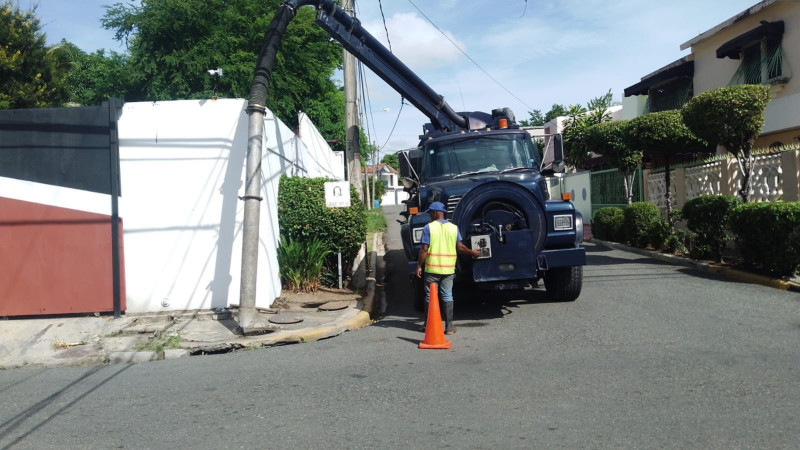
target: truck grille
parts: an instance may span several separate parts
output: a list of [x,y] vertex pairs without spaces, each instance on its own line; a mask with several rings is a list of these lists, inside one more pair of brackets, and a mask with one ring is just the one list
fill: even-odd
[[463,195],[458,195],[460,196],[452,196],[448,198],[447,205],[446,210],[447,208],[447,217],[448,219],[452,219],[453,215],[454,212]]

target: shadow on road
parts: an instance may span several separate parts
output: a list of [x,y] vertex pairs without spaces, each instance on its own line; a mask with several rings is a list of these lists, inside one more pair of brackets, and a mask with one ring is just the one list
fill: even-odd
[[35,419],[36,415],[52,404],[60,403],[70,390],[76,389],[85,384],[90,377],[95,374],[113,372],[102,380],[91,382],[91,387],[81,394],[76,396],[57,410],[47,414],[49,420],[63,413],[112,379],[118,376],[133,365],[125,365],[114,371],[111,366],[100,366],[90,369],[78,378],[62,388],[0,424],[0,438],[10,437],[11,433],[22,427],[25,422],[31,420],[33,426],[10,442],[4,445],[0,449],[9,449],[18,444],[49,422]]

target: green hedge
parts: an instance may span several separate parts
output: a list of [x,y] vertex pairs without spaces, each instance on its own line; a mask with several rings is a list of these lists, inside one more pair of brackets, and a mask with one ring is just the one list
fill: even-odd
[[800,202],[771,202],[767,203],[749,203],[738,206],[731,213],[731,228],[735,236],[735,240],[738,248],[747,265],[760,267],[766,270],[779,275],[791,275],[795,273],[800,265]]
[[661,219],[661,213],[657,206],[648,202],[634,202],[625,208],[623,227],[625,238],[632,245],[637,247],[646,248],[649,243],[651,238],[649,233],[653,222],[656,222]]
[[624,219],[624,209],[616,207],[603,207],[596,211],[592,220],[592,235],[602,240],[617,241],[623,240],[623,235],[622,230]]
[[697,235],[696,244],[693,248],[694,257],[701,259],[709,257],[720,261],[727,242],[734,238],[730,228],[730,220],[733,209],[741,204],[739,197],[718,195],[702,195],[687,201],[682,210],[682,217],[687,220],[687,227]]
[[328,268],[331,268],[330,261],[336,259],[336,253],[342,251],[343,265],[347,269],[352,266],[352,262],[360,247],[366,240],[366,208],[359,198],[356,190],[351,185],[351,206],[347,208],[329,208],[325,206],[324,183],[331,180],[323,178],[307,178],[282,176],[279,183],[278,202],[278,216],[281,235],[296,241],[308,242],[314,239],[320,240],[332,254],[328,256]]

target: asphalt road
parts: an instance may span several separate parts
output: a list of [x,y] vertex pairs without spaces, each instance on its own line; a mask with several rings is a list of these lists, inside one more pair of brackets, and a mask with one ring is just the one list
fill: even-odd
[[574,303],[551,303],[539,292],[520,298],[475,294],[456,298],[456,333],[451,351],[418,350],[421,337],[405,279],[405,261],[393,221],[387,236],[387,316],[369,327],[324,341],[234,353],[132,365],[0,371],[0,448],[399,448],[557,448],[798,448],[800,431],[800,295],[712,277],[633,254],[589,245],[583,295]]

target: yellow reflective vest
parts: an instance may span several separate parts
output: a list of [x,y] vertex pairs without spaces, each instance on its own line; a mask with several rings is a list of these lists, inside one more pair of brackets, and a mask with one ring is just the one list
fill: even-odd
[[456,247],[458,229],[456,225],[449,222],[443,223],[436,221],[428,223],[430,239],[427,258],[425,264],[425,270],[427,273],[448,275],[455,273],[455,266],[457,258]]

